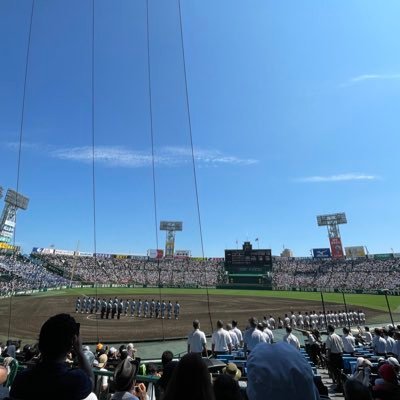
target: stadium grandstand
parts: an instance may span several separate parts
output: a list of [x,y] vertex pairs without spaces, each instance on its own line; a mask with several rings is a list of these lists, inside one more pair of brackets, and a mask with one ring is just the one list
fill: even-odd
[[[59,254],[45,254],[34,252],[28,257],[15,257],[11,254],[0,256],[1,282],[1,294],[12,290],[17,291],[81,284],[109,284],[130,285],[138,287],[194,287],[216,287],[228,283],[228,273],[225,268],[224,258],[212,258],[203,260],[198,258],[153,259],[145,256],[118,256],[109,255],[97,258],[98,268],[95,268],[95,258],[87,255],[83,256],[76,255],[71,251],[71,255]],[[278,290],[301,290],[359,292],[372,292],[385,288],[397,293],[400,289],[400,259],[389,255],[387,259],[374,258],[373,256],[356,259],[339,259],[289,258],[273,257],[272,288]]]

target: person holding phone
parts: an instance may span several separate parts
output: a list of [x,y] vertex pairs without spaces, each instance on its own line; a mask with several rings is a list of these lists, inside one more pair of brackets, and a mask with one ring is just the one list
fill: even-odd
[[[93,390],[94,376],[91,368],[82,350],[82,344],[79,330],[81,325],[76,323],[75,319],[68,314],[59,314],[52,317],[45,322],[41,329],[39,337],[40,362],[33,368],[20,372],[16,377],[11,389],[10,398],[14,400],[35,399],[81,400],[89,396]],[[68,368],[65,362],[67,355],[71,351],[75,354],[78,366],[77,368]]]

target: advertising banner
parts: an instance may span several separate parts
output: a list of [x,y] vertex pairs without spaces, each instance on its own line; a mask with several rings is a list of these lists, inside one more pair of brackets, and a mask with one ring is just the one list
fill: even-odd
[[0,249],[14,250],[15,248],[15,247],[9,244],[5,243],[0,243]]
[[82,257],[93,257],[93,253],[85,252],[78,252],[78,255]]
[[332,258],[342,258],[344,257],[342,244],[341,239],[337,237],[332,237],[334,238],[330,238],[330,242]]
[[372,257],[374,257],[374,259],[379,260],[385,260],[392,259],[393,257],[393,253],[386,253],[382,254],[376,254]]
[[110,254],[102,253],[96,253],[96,257],[101,258],[111,258],[111,255]]
[[189,258],[190,256],[190,251],[188,250],[176,250],[175,253],[175,258]]
[[3,230],[1,233],[1,234],[3,237],[12,238],[13,236],[13,232],[8,232],[10,231]]
[[165,251],[165,257],[171,257],[171,259],[174,255],[174,241],[168,241],[166,242]]
[[43,254],[54,254],[54,249],[50,248],[39,248],[35,247],[32,249],[32,253]]
[[11,242],[11,239],[8,237],[4,236],[0,234],[0,242],[4,242],[9,243]]
[[72,256],[74,255],[74,251],[58,249],[55,249],[54,252],[54,254],[59,255],[63,255]]
[[348,258],[359,258],[366,257],[365,249],[364,246],[352,246],[350,247],[345,247],[345,251],[347,259]]
[[15,222],[10,220],[6,220],[5,222],[5,226],[6,225],[10,227],[15,228]]
[[312,250],[314,259],[315,258],[331,258],[331,252],[329,248],[318,248]]
[[155,259],[159,259],[163,258],[164,252],[162,249],[149,249],[147,252],[147,256],[150,258]]

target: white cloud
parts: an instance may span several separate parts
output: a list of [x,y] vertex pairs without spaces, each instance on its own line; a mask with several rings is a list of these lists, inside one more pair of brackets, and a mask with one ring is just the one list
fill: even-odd
[[[152,157],[150,152],[133,150],[118,146],[99,146],[95,148],[95,159],[97,163],[111,167],[122,167],[133,168],[150,166],[152,163]],[[251,165],[257,163],[259,160],[242,158],[234,156],[226,155],[217,150],[196,149],[194,152],[196,162],[201,166],[212,165]],[[189,147],[172,146],[156,149],[154,160],[157,165],[170,166],[184,164],[190,162],[192,154]],[[88,163],[92,161],[92,147],[87,146],[82,147],[64,148],[53,150],[49,153],[52,157],[64,160],[83,162]]]
[[313,176],[305,177],[297,179],[298,182],[313,183],[335,182],[354,181],[372,181],[380,178],[376,175],[372,175],[361,173],[346,173],[344,174],[333,175],[327,176]]
[[368,81],[389,80],[400,80],[400,74],[364,74],[352,78],[347,81],[340,86],[344,87]]

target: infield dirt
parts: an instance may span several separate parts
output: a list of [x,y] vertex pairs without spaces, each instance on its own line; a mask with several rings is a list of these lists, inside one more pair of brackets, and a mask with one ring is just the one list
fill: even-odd
[[[3,339],[7,337],[33,342],[37,339],[41,326],[49,317],[58,313],[71,313],[81,325],[81,333],[85,342],[94,342],[98,339],[103,342],[135,342],[143,340],[150,340],[169,339],[177,337],[185,337],[191,329],[193,320],[198,318],[201,323],[201,329],[208,334],[212,332],[206,295],[187,295],[183,294],[172,297],[164,297],[165,301],[171,300],[173,304],[177,299],[181,306],[179,320],[155,319],[121,316],[121,320],[113,319],[100,319],[100,315],[75,313],[75,303],[76,297],[71,295],[39,297],[33,296],[22,296],[12,298],[10,314],[10,299],[4,299],[0,301],[0,332]],[[211,318],[214,328],[218,319],[228,322],[235,318],[239,323],[239,327],[244,328],[250,315],[260,319],[265,315],[273,315],[275,319],[293,311],[309,312],[313,310],[319,312],[322,308],[321,303],[314,301],[298,300],[277,298],[212,295],[210,299]],[[382,322],[388,319],[379,311],[363,308],[367,316],[367,321]],[[326,303],[326,310],[339,310],[344,309],[343,305],[331,303]],[[121,297],[117,290],[114,295],[107,294],[107,298]],[[142,297],[142,302],[146,298],[150,301],[153,297]]]

